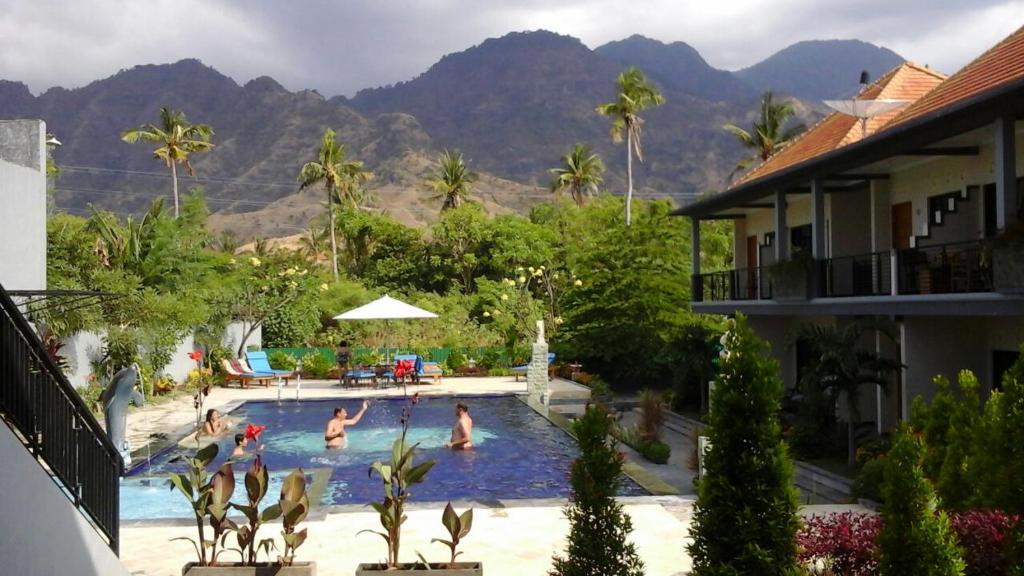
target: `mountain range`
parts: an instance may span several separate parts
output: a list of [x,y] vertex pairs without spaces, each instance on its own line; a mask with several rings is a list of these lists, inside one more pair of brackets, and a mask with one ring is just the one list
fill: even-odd
[[190,121],[211,124],[217,148],[194,159],[196,178],[183,177],[183,186],[202,185],[215,212],[214,224],[250,236],[295,234],[319,211],[319,194],[297,194],[296,175],[302,163],[313,158],[324,127],[334,127],[351,158],[362,160],[377,177],[371,182],[372,204],[408,223],[426,223],[435,218],[438,206],[422,183],[440,149],[459,148],[482,178],[476,192],[490,212],[522,211],[547,195],[548,171],[575,141],[589,143],[609,164],[604,187],[616,192],[624,187],[625,148],[609,140],[610,120],[593,113],[597,105],[615,98],[614,78],[628,65],[638,65],[663,91],[667,104],[646,112],[643,138],[645,161],[634,173],[642,196],[666,195],[682,201],[695,194],[720,188],[744,150],[720,127],[727,122],[746,124],[753,119],[759,94],[769,87],[791,99],[803,120],[812,121],[823,113],[819,99],[855,94],[860,71],[865,68],[874,78],[903,61],[897,54],[861,41],[799,42],[755,65],[735,73],[712,68],[692,46],[634,36],[591,49],[577,39],[544,31],[512,33],[446,56],[414,79],[390,86],[363,90],[350,98],[325,98],[314,90],[289,91],[267,76],[241,84],[192,58],[171,64],[137,66],[76,89],[52,88],[37,96],[16,80],[0,80],[0,118],[39,117],[64,144],[53,155],[63,169],[55,195],[57,207],[84,214],[89,203],[124,212],[142,210],[152,196],[170,189],[166,171],[146,145],[127,145],[118,138],[122,130],[155,120],[162,105],[183,110]]

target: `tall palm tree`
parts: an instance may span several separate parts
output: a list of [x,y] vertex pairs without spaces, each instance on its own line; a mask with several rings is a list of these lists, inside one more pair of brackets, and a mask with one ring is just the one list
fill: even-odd
[[806,395],[820,394],[829,399],[830,408],[834,408],[840,397],[845,397],[848,411],[847,426],[848,462],[851,466],[855,464],[856,443],[855,430],[860,420],[860,388],[866,385],[874,385],[886,389],[889,375],[901,367],[899,363],[862,346],[863,336],[877,333],[892,339],[887,330],[878,323],[860,321],[850,323],[842,327],[809,323],[803,325],[797,330],[796,337],[809,345],[814,359],[806,369],[800,383]]
[[553,192],[558,193],[568,191],[578,207],[582,207],[587,196],[597,191],[598,187],[602,181],[602,177],[605,167],[599,155],[592,153],[586,145],[578,143],[573,146],[570,152],[562,157],[562,166],[548,170],[554,177],[551,187]]
[[753,150],[753,155],[740,161],[732,174],[745,169],[758,161],[763,162],[773,155],[805,129],[803,123],[797,123],[785,128],[786,123],[795,115],[795,110],[789,102],[774,100],[772,91],[767,91],[762,95],[759,118],[753,122],[752,129],[748,131],[733,124],[726,124],[723,128],[728,132],[736,136],[745,147]]
[[179,200],[177,170],[177,164],[183,164],[188,175],[195,175],[188,157],[193,153],[209,152],[215,145],[209,141],[215,133],[209,125],[188,123],[183,112],[164,107],[160,111],[160,125],[146,124],[134,129],[125,130],[121,136],[122,140],[130,144],[142,141],[160,145],[154,151],[154,158],[162,160],[171,169],[175,218],[179,217]]
[[478,175],[467,168],[462,153],[458,151],[451,152],[444,150],[439,158],[439,168],[435,176],[427,180],[426,185],[436,194],[432,199],[443,199],[442,211],[457,208],[469,200],[469,196],[472,191],[472,184],[478,179]]
[[599,114],[612,117],[611,135],[614,143],[622,142],[624,133],[627,146],[627,173],[628,187],[626,201],[626,226],[631,225],[631,202],[633,194],[632,159],[634,153],[640,162],[643,162],[641,139],[641,132],[644,121],[638,114],[646,108],[663,104],[665,100],[655,86],[649,82],[638,68],[630,66],[617,77],[618,94],[615,101],[598,106],[595,110]]
[[300,252],[309,260],[314,264],[320,263],[323,253],[324,236],[327,234],[327,230],[314,226],[310,226],[300,238]]
[[317,160],[308,162],[303,165],[299,173],[300,190],[314,185],[323,184],[327,191],[328,200],[327,205],[331,246],[331,261],[333,278],[338,279],[338,255],[335,225],[334,200],[356,206],[359,192],[359,182],[367,180],[372,177],[372,173],[363,170],[363,163],[358,161],[346,161],[345,145],[336,143],[336,133],[328,127],[324,132],[317,155]]

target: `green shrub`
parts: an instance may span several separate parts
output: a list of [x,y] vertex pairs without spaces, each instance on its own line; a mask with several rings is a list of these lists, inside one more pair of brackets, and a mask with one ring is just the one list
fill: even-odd
[[302,358],[302,370],[316,378],[320,379],[327,378],[329,374],[335,367],[334,363],[322,354],[316,353],[314,354],[308,354]]
[[453,372],[454,372],[462,368],[466,365],[467,359],[463,351],[457,348],[452,348],[445,363],[447,368]]
[[721,366],[712,395],[707,435],[712,443],[705,459],[706,475],[698,482],[698,497],[690,533],[693,540],[688,549],[693,562],[692,576],[727,575],[790,575],[797,571],[796,533],[801,523],[797,515],[798,495],[793,483],[793,463],[783,439],[778,415],[783,389],[778,364],[771,358],[767,344],[756,337],[743,316],[739,314],[724,336]]
[[607,399],[612,397],[612,391],[609,385],[602,378],[595,376],[590,380],[589,387],[591,390],[591,395],[592,399],[599,400]]
[[494,367],[487,370],[489,376],[498,377],[511,376],[515,373],[509,368],[501,367]]
[[268,362],[272,368],[279,370],[295,370],[297,363],[297,358],[293,355],[287,353],[281,350],[274,350],[268,356]]
[[570,480],[572,488],[572,496],[564,512],[571,525],[565,557],[555,556],[550,576],[591,576],[597,574],[608,576],[643,576],[643,564],[633,544],[627,540],[633,524],[615,498],[622,474],[622,456],[607,439],[614,425],[606,410],[598,405],[590,405],[583,416],[572,424],[580,449],[580,455],[572,464]]
[[356,353],[352,358],[351,366],[373,366],[382,362],[382,356],[371,350],[367,350]]
[[615,426],[612,429],[612,435],[617,439],[634,449],[642,455],[647,460],[657,464],[666,464],[671,456],[671,448],[665,443],[660,440],[645,438],[638,426],[629,426],[627,427]]
[[868,461],[863,464],[854,481],[852,489],[854,496],[871,500],[878,502],[883,502],[882,486],[886,461],[885,457],[881,456]]
[[486,350],[477,363],[477,365],[489,371],[494,368],[500,367],[504,367],[503,357],[500,350],[492,348]]
[[639,452],[648,460],[656,464],[667,464],[671,455],[671,449],[669,445],[661,441],[656,440],[643,442],[640,447]]
[[935,492],[925,476],[922,464],[924,449],[920,441],[902,427],[895,436],[893,446],[887,457],[882,491],[885,501],[882,511],[883,527],[878,539],[880,554],[880,576],[961,576],[965,567],[946,513],[938,511]]

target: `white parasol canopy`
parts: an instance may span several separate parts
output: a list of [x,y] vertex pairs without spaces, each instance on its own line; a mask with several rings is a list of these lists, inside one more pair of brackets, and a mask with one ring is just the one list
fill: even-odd
[[436,314],[411,305],[386,295],[378,299],[334,317],[337,320],[363,320],[396,319],[418,319],[437,318]]

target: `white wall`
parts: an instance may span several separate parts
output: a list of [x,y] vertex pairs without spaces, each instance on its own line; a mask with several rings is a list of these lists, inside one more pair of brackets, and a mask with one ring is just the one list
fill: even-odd
[[55,484],[13,434],[7,426],[0,424],[0,484],[3,488],[0,498],[0,558],[3,574],[22,576],[129,576],[127,571],[102,538]]
[[[86,385],[92,370],[92,364],[100,359],[103,353],[103,332],[79,332],[64,341],[64,347],[61,351],[68,363],[66,375],[73,386],[78,387]],[[178,343],[172,354],[170,363],[161,371],[180,383],[186,379],[191,370],[195,368],[195,362],[187,357],[188,353],[196,349],[192,335],[188,335]],[[241,340],[242,328],[241,323],[235,322],[227,325],[222,341],[223,345],[235,351]],[[257,329],[248,339],[247,346],[262,347],[261,329]]]
[[46,288],[46,217],[45,124],[39,120],[0,120],[0,283],[8,290],[42,290]]

